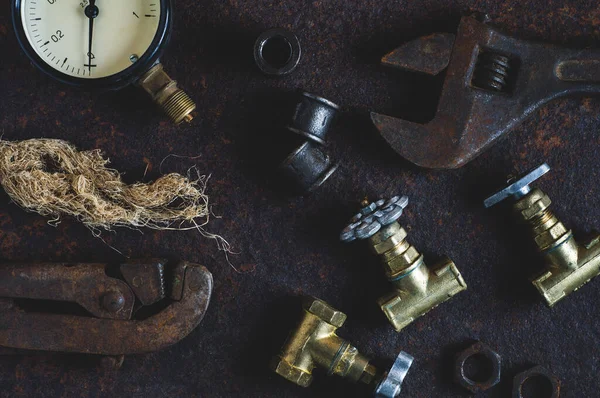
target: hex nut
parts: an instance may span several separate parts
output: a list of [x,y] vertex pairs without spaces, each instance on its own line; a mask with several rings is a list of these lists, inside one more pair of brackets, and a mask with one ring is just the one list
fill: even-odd
[[389,276],[396,276],[400,273],[410,268],[411,268],[420,258],[422,262],[423,257],[416,249],[413,245],[406,252],[399,256],[391,260],[387,261],[385,268],[386,274]]
[[[501,357],[489,347],[481,342],[478,342],[458,354],[456,359],[454,371],[454,378],[455,382],[474,394],[488,390],[496,385],[500,382],[501,372]],[[479,382],[469,379],[465,373],[465,365],[467,360],[476,355],[481,355],[490,360],[492,367],[491,373],[485,381]]]
[[531,206],[535,202],[539,201],[541,199],[546,196],[543,191],[538,188],[534,188],[529,194],[525,196],[521,199],[516,202],[514,206],[518,211],[523,210]]
[[540,213],[549,208],[552,202],[550,198],[540,190],[536,188],[531,194],[527,196],[523,199],[515,204],[515,210],[519,212],[523,219],[527,221],[531,219]]
[[523,398],[522,392],[522,388],[525,383],[530,379],[534,377],[539,376],[543,377],[549,381],[552,387],[552,394],[547,398],[559,398],[560,392],[560,381],[557,377],[544,367],[540,366],[537,366],[519,374],[514,378],[513,385],[512,398]]
[[308,312],[316,316],[322,320],[338,328],[343,326],[347,318],[346,314],[342,312],[335,309],[323,301],[313,297],[311,297],[304,300],[304,309]]
[[565,226],[559,222],[549,229],[541,233],[535,237],[535,241],[538,246],[542,251],[556,244],[565,237],[565,235],[571,234],[571,231],[567,230]]
[[310,386],[313,378],[311,374],[303,371],[293,366],[286,361],[280,358],[275,358],[272,366],[274,371],[281,376],[290,381],[302,387],[306,387]]
[[407,231],[398,223],[396,222],[384,228],[379,232],[369,239],[373,250],[375,254],[380,255],[394,248],[405,240],[408,235]]
[[[414,260],[416,249],[405,240],[400,242],[389,250],[385,252],[380,254],[382,260],[386,262],[392,261],[398,258],[405,258],[402,260],[410,263]],[[413,248],[413,250],[410,249]]]

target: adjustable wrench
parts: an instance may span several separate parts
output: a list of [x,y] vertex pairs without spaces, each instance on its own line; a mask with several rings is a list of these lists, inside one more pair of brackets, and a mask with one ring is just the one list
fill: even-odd
[[537,43],[521,40],[502,34],[473,17],[464,17],[461,21],[457,34],[435,34],[417,39],[402,46],[383,58],[382,64],[410,71],[436,75],[447,67],[446,77],[436,114],[433,120],[424,125],[376,113],[371,114],[372,120],[383,137],[401,156],[422,167],[449,169],[463,166],[487,149],[501,137],[519,124],[533,112],[548,102],[561,97],[575,95],[591,95],[600,93],[600,49],[568,49],[549,44]]

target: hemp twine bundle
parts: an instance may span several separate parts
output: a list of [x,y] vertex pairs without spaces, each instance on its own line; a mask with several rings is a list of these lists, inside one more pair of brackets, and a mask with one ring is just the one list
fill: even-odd
[[73,216],[85,225],[98,237],[100,229],[111,230],[115,227],[141,228],[146,227],[158,230],[184,230],[197,229],[204,237],[215,239],[220,249],[230,253],[230,246],[222,237],[208,233],[203,228],[210,220],[209,197],[204,193],[208,177],[200,175],[195,168],[190,169],[198,173],[195,180],[176,173],[165,175],[150,184],[138,183],[130,185],[123,182],[118,171],[107,167],[110,161],[103,158],[101,150],[79,151],[66,141],[51,139],[33,139],[19,142],[0,140],[0,183],[13,201],[26,210],[36,212],[43,216],[52,217],[49,224],[57,225],[63,215]]

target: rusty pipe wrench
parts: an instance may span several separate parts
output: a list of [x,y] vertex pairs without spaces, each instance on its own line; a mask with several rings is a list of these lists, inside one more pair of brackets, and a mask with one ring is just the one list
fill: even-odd
[[[183,262],[174,267],[167,280],[164,260],[153,260],[121,264],[119,277],[107,276],[107,264],[38,264],[28,265],[8,264],[0,265],[0,346],[9,349],[92,354],[112,356],[147,353],[165,348],[178,342],[191,333],[199,324],[207,311],[212,291],[212,275],[207,269],[199,265]],[[66,302],[78,304],[84,314],[53,313],[24,307],[21,302],[24,298],[29,302]],[[135,313],[144,307],[151,308],[158,306],[160,310],[147,318],[135,319]]]
[[570,49],[548,44],[525,41],[505,35],[472,17],[463,17],[456,35],[442,33],[419,38],[400,47],[384,57],[381,62],[385,65],[410,71],[436,75],[447,68],[446,76],[435,118],[424,125],[376,113],[371,114],[372,120],[383,137],[395,151],[408,160],[422,167],[446,169],[458,168],[466,164],[487,149],[501,137],[519,124],[533,112],[548,102],[561,97],[575,95],[591,95],[600,93],[600,49]]

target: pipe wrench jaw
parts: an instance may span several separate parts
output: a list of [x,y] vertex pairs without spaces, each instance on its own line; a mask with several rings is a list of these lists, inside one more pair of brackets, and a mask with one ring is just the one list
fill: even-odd
[[[123,280],[108,276],[106,272],[108,266],[104,264],[60,264],[0,265],[0,326],[0,354],[23,350],[91,354],[118,359],[125,355],[146,353],[164,349],[180,341],[192,332],[203,319],[209,304],[213,285],[212,276],[206,268],[199,265],[184,262],[179,264],[169,273],[162,259],[124,264],[120,267]],[[58,308],[56,302],[76,304],[77,311],[70,313],[48,311],[47,308]],[[46,311],[36,310],[32,304],[37,304]],[[96,302],[97,306],[88,310],[90,302]],[[116,368],[121,360],[107,361],[114,362]],[[26,301],[27,310],[23,305]]]

